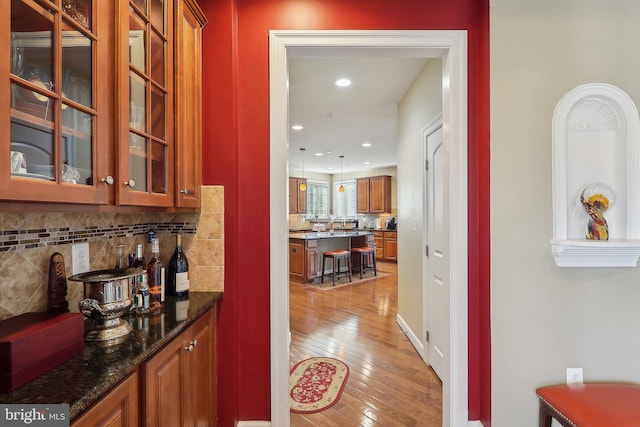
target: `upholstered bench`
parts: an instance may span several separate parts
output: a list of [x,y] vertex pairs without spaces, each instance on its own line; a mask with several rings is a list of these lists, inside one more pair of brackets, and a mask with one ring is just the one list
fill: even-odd
[[640,385],[608,383],[593,383],[578,385],[559,385],[539,387],[536,392],[540,402],[539,427],[551,427],[553,418],[563,426],[568,427],[640,427]]

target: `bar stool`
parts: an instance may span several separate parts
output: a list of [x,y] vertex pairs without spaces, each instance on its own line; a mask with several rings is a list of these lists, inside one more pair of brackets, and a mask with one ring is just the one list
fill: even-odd
[[[325,264],[327,259],[332,259],[332,283],[335,287],[335,280],[340,277],[348,275],[350,283],[352,281],[350,252],[346,250],[336,250],[334,251],[329,251],[323,252],[322,273],[321,279],[321,283],[325,282],[324,281],[325,271]],[[340,267],[340,260],[346,260],[347,269],[345,272],[341,272]]]
[[364,273],[368,271],[373,271],[375,276],[377,276],[376,260],[375,253],[375,249],[371,247],[359,247],[357,248],[351,248],[351,252],[356,254],[359,258],[358,266],[354,266],[352,270],[359,270],[360,275],[360,279],[362,279]]
[[640,418],[640,385],[607,383],[594,383],[590,384],[545,386],[537,389],[536,393],[540,401],[539,416],[539,427],[551,427],[553,418],[564,427],[600,427],[605,426],[628,427],[638,426]]

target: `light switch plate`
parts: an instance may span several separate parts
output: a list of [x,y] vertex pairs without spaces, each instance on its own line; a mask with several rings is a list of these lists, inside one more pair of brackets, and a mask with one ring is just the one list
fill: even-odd
[[74,275],[86,272],[90,270],[90,266],[89,243],[81,243],[77,244],[72,244],[72,274]]
[[583,384],[583,369],[581,368],[567,368],[567,385],[572,385]]

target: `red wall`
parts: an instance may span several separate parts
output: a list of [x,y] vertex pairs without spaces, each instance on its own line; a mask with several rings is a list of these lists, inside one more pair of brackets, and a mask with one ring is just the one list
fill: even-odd
[[268,33],[270,29],[465,29],[469,31],[469,274],[469,403],[470,419],[480,419],[490,425],[489,231],[489,11],[488,0],[241,0],[200,0],[210,20],[204,32],[204,148],[203,152],[204,184],[225,186],[225,294],[220,306],[218,336],[218,399],[219,427],[233,426],[236,420],[270,420],[269,321],[269,116]]

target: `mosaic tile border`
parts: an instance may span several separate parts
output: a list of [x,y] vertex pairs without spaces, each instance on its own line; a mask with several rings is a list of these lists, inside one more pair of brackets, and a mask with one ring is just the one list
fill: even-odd
[[160,222],[154,222],[138,224],[121,224],[106,226],[69,227],[53,228],[0,230],[0,252],[28,249],[78,243],[90,242],[107,239],[132,237],[146,234],[151,230],[174,234],[195,234],[197,230],[196,224],[181,222],[170,223]]

